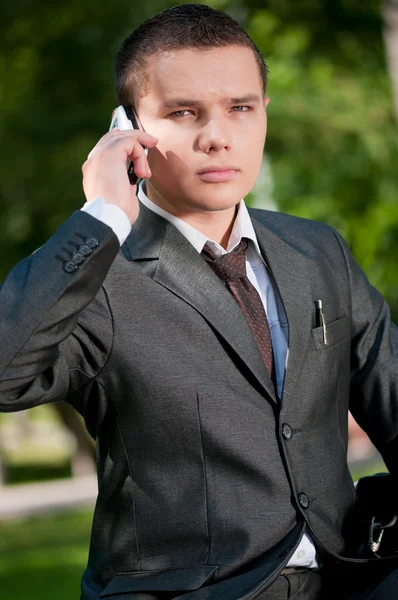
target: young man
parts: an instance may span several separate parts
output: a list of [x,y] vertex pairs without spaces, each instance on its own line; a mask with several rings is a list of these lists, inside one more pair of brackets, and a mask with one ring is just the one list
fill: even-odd
[[[119,103],[134,106],[146,132],[113,130],[102,137],[83,165],[85,204],[36,252],[14,268],[1,289],[2,328],[0,406],[5,412],[65,399],[80,412],[97,444],[99,495],[94,517],[89,562],[82,581],[82,599],[147,600],[264,600],[325,598],[332,581],[341,577],[331,597],[366,598],[365,588],[376,588],[371,598],[391,598],[396,575],[393,562],[382,571],[353,564],[347,582],[339,574],[348,548],[343,529],[356,497],[346,460],[348,407],[372,438],[396,476],[398,393],[398,334],[383,298],[369,283],[338,234],[326,225],[268,211],[248,211],[242,198],[252,189],[260,168],[266,134],[267,73],[261,54],[239,25],[228,16],[203,5],[185,4],[164,11],[139,27],[123,44],[116,61],[116,79]],[[143,181],[138,190],[129,183],[126,168],[128,158]]]

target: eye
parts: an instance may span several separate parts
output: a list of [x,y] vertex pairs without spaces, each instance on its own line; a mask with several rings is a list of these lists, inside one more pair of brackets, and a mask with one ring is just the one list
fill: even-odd
[[190,113],[192,112],[185,109],[181,109],[183,110],[176,111],[170,114],[169,116],[174,117],[184,117],[185,115],[185,113],[192,114]]
[[232,107],[232,110],[235,112],[247,112],[253,109],[251,108],[253,107],[243,105],[240,105]]

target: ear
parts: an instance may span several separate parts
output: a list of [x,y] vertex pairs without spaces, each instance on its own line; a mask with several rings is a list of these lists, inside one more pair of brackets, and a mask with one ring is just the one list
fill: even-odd
[[264,106],[266,109],[271,99],[269,97],[265,96],[264,97]]

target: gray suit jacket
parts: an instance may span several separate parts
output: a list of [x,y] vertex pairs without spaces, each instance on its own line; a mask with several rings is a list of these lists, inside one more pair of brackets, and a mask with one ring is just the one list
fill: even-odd
[[[97,440],[99,495],[95,512],[88,565],[81,584],[83,600],[156,598],[177,597],[182,600],[250,600],[271,583],[296,547],[305,525],[321,551],[339,557],[347,551],[346,519],[357,498],[346,463],[348,407],[379,449],[392,473],[396,475],[398,419],[398,334],[382,296],[371,286],[338,234],[327,225],[272,212],[253,210],[251,214],[261,248],[285,306],[289,325],[289,351],[282,402],[278,401],[245,318],[224,285],[182,235],[171,224],[142,206],[139,217],[122,249],[110,228],[79,210],[40,249],[14,268],[0,290],[0,411],[15,411],[66,398],[84,417],[90,434]],[[321,328],[316,327],[314,301],[322,299],[327,326],[327,346]]]

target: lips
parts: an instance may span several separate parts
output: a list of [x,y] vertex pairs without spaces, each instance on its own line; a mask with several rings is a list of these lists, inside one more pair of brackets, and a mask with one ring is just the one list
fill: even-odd
[[237,167],[232,166],[228,165],[215,166],[211,165],[197,172],[197,174],[201,175],[201,174],[210,172],[214,172],[231,171],[231,170],[238,171]]
[[232,166],[226,165],[228,166],[210,166],[196,173],[203,182],[214,183],[218,183],[230,181],[234,179],[238,173],[238,169]]

